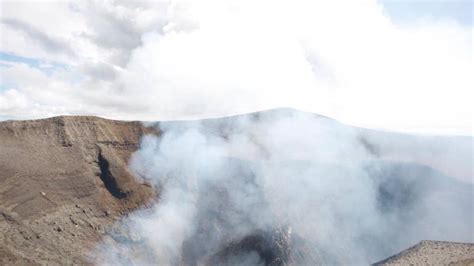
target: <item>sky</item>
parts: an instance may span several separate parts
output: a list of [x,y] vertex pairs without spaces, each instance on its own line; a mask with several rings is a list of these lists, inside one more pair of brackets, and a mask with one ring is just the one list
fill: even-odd
[[0,119],[28,119],[64,115],[96,115],[109,118],[131,120],[170,120],[224,116],[280,107],[291,107],[328,116],[355,126],[422,134],[441,134],[472,135],[473,115],[471,93],[473,86],[472,36],[473,32],[473,1],[384,1],[368,0],[346,1],[213,0],[117,1],[0,1]]

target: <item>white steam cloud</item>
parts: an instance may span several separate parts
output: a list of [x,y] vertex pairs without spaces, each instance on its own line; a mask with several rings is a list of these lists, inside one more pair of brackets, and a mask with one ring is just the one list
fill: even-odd
[[326,118],[290,110],[283,109],[236,117],[188,122],[163,122],[156,126],[162,131],[161,136],[147,136],[142,140],[141,147],[131,160],[131,169],[137,174],[147,179],[160,193],[159,201],[152,207],[135,213],[126,218],[111,231],[100,249],[102,254],[98,258],[103,264],[218,265],[273,265],[362,264],[373,263],[423,239],[430,239],[472,242],[473,204],[472,185],[459,182],[425,166],[409,163],[398,163],[382,160],[366,141],[362,141],[360,131]]

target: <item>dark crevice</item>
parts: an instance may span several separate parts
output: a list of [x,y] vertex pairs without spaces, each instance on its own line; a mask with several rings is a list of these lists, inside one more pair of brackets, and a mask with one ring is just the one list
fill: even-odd
[[118,186],[115,178],[110,171],[109,166],[109,162],[103,157],[101,152],[99,150],[98,158],[98,162],[100,169],[100,177],[106,189],[116,198],[120,199],[124,198],[128,195],[122,191],[121,190]]
[[288,265],[290,258],[290,251],[292,247],[290,233],[291,229],[287,228],[281,228],[273,232],[269,231],[263,231],[259,230],[251,234],[236,242],[232,242],[227,245],[210,260],[212,260],[211,265],[232,265],[234,260],[238,258],[244,258],[253,252],[259,257],[259,264],[262,264],[266,266],[279,266]]
[[380,148],[375,145],[375,144],[370,142],[367,138],[360,136],[359,136],[358,140],[366,150],[370,154],[377,157],[380,157],[381,153]]

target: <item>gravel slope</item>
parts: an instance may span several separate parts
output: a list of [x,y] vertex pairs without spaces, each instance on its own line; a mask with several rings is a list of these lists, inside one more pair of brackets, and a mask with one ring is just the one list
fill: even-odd
[[142,205],[155,195],[150,187],[137,181],[127,170],[127,160],[138,147],[140,135],[152,131],[138,122],[121,122],[92,117],[57,117],[46,119],[27,121],[8,121],[0,123],[0,265],[19,264],[46,264],[53,265],[76,264],[87,264],[89,251],[108,229],[109,226],[121,216]]
[[474,244],[470,243],[460,243],[441,241],[421,241],[421,242],[397,254],[375,264],[373,265],[460,265],[474,265]]

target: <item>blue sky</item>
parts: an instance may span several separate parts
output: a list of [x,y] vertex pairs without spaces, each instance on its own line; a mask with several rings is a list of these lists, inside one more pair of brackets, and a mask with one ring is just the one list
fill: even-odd
[[[66,65],[56,62],[52,62],[29,57],[25,57],[6,52],[0,51],[0,67],[9,67],[5,62],[11,62],[22,63],[26,64],[30,67],[38,69],[49,75],[56,70],[61,68],[65,68]],[[2,84],[0,84],[0,89],[2,88]]]
[[424,17],[435,19],[450,19],[464,25],[473,25],[473,1],[467,0],[431,0],[433,1],[425,0],[379,0],[379,2],[383,4],[386,11],[394,21],[406,23]]

